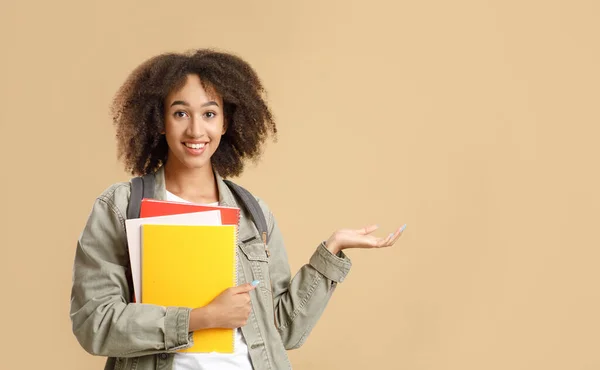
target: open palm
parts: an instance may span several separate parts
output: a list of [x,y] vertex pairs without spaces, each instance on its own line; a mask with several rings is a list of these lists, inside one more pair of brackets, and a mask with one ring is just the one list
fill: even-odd
[[333,233],[326,243],[328,249],[335,254],[344,249],[353,248],[361,248],[365,249],[390,247],[397,241],[405,229],[406,225],[399,228],[394,232],[384,237],[378,237],[370,235],[379,228],[376,224],[359,229],[342,229]]

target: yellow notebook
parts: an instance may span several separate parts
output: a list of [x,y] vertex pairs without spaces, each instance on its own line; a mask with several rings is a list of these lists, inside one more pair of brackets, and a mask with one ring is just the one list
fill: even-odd
[[[142,225],[141,277],[142,303],[155,304],[165,306],[183,306],[192,308],[204,306],[226,289],[236,285],[236,229],[233,225],[215,226],[153,225]],[[193,332],[194,344],[191,348],[180,350],[180,352],[206,352],[234,353],[234,329],[217,328],[201,330]]]

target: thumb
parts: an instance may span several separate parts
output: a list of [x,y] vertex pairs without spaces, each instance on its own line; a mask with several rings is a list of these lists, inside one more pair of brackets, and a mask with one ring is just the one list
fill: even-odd
[[379,226],[377,225],[369,225],[369,226],[356,230],[355,231],[359,234],[363,235],[367,235],[373,232],[379,228]]
[[249,292],[255,289],[256,287],[260,282],[261,281],[256,280],[251,283],[248,283],[238,286],[234,293],[236,294],[240,294]]

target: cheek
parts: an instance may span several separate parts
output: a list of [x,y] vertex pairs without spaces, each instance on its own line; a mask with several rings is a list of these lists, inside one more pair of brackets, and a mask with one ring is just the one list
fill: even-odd
[[210,126],[209,131],[209,135],[212,136],[212,139],[215,140],[219,139],[225,131],[223,122],[219,122],[212,125]]
[[166,121],[164,126],[164,130],[163,130],[166,140],[170,147],[172,144],[179,141],[180,134],[177,129],[177,126],[172,123],[173,122]]

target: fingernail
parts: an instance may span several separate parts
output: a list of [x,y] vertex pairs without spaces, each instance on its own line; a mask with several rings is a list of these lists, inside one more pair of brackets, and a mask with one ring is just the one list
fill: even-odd
[[255,280],[253,281],[252,281],[251,285],[253,286],[257,286],[260,282],[259,280]]
[[407,225],[405,223],[401,228],[400,230],[401,232],[404,231]]
[[390,233],[388,237],[392,237],[393,235],[393,233]]

